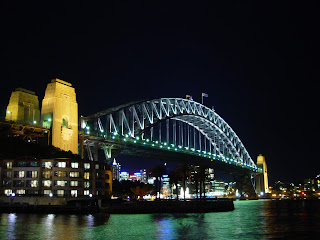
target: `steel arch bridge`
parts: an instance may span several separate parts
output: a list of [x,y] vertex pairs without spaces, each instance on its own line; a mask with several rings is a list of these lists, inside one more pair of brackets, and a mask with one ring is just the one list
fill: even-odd
[[234,171],[240,171],[248,173],[260,173],[263,171],[257,167],[243,144],[237,135],[224,119],[217,114],[214,110],[192,100],[179,98],[161,98],[149,100],[129,103],[108,109],[86,117],[81,117],[80,130],[80,154],[86,148],[89,159],[94,160],[98,158],[98,149],[103,149],[107,159],[111,159],[113,155],[119,153],[166,159],[197,159],[199,163],[206,163],[210,162],[215,165]]

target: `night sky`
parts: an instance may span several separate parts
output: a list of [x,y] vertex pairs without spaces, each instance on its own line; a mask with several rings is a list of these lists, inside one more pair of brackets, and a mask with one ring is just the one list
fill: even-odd
[[2,1],[0,4],[1,34],[0,72],[2,85],[0,89],[1,117],[5,117],[5,111],[11,92],[19,86],[36,92],[41,103],[46,86],[52,78],[59,78],[73,84],[76,90],[80,115],[88,115],[107,108],[131,101],[163,97],[185,97],[186,93],[192,95],[195,101],[201,102],[201,92],[208,93],[209,97],[205,99],[205,105],[215,108],[216,112],[230,125],[240,138],[254,160],[260,153],[266,156],[270,180],[296,180],[315,176],[320,173],[319,144],[319,79],[318,75],[319,57],[319,15],[316,4],[301,1],[297,5],[289,1],[265,1],[258,3],[247,3],[231,1],[219,1],[225,3],[211,3],[204,1],[195,1],[190,5],[185,2],[176,3],[161,1],[135,1],[115,5],[108,2],[103,5],[78,1],[73,4],[65,2],[60,4],[56,1],[45,1],[34,3],[30,1]]

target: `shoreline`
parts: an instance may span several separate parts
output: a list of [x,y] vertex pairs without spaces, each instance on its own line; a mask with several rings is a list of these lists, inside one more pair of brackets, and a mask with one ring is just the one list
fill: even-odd
[[95,213],[118,214],[138,214],[161,213],[195,213],[218,212],[233,211],[234,207],[233,201],[228,199],[224,199],[222,200],[209,200],[205,201],[201,200],[193,201],[146,201],[124,202],[119,203],[117,202],[111,202],[104,204],[100,207],[96,205],[94,206],[80,206],[58,205],[0,205],[0,213],[29,213],[62,214],[90,214]]

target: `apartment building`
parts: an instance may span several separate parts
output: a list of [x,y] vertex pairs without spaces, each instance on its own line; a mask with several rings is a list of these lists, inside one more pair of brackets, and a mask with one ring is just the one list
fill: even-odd
[[33,196],[66,197],[99,196],[110,196],[112,189],[112,173],[109,165],[105,163],[83,160],[79,160],[62,158],[56,159],[37,159],[30,157],[24,157],[13,160],[0,160],[0,196]]

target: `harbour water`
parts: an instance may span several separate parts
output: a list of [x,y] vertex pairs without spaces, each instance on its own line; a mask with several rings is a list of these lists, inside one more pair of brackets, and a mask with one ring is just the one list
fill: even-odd
[[249,201],[235,201],[235,210],[227,212],[219,212],[195,214],[113,214],[98,214],[78,215],[56,214],[22,214],[14,213],[8,214],[0,213],[0,239],[96,239],[119,239],[123,240],[130,239],[203,239],[201,240],[211,239],[315,239],[314,236],[319,236],[320,230],[320,200],[251,200]]

